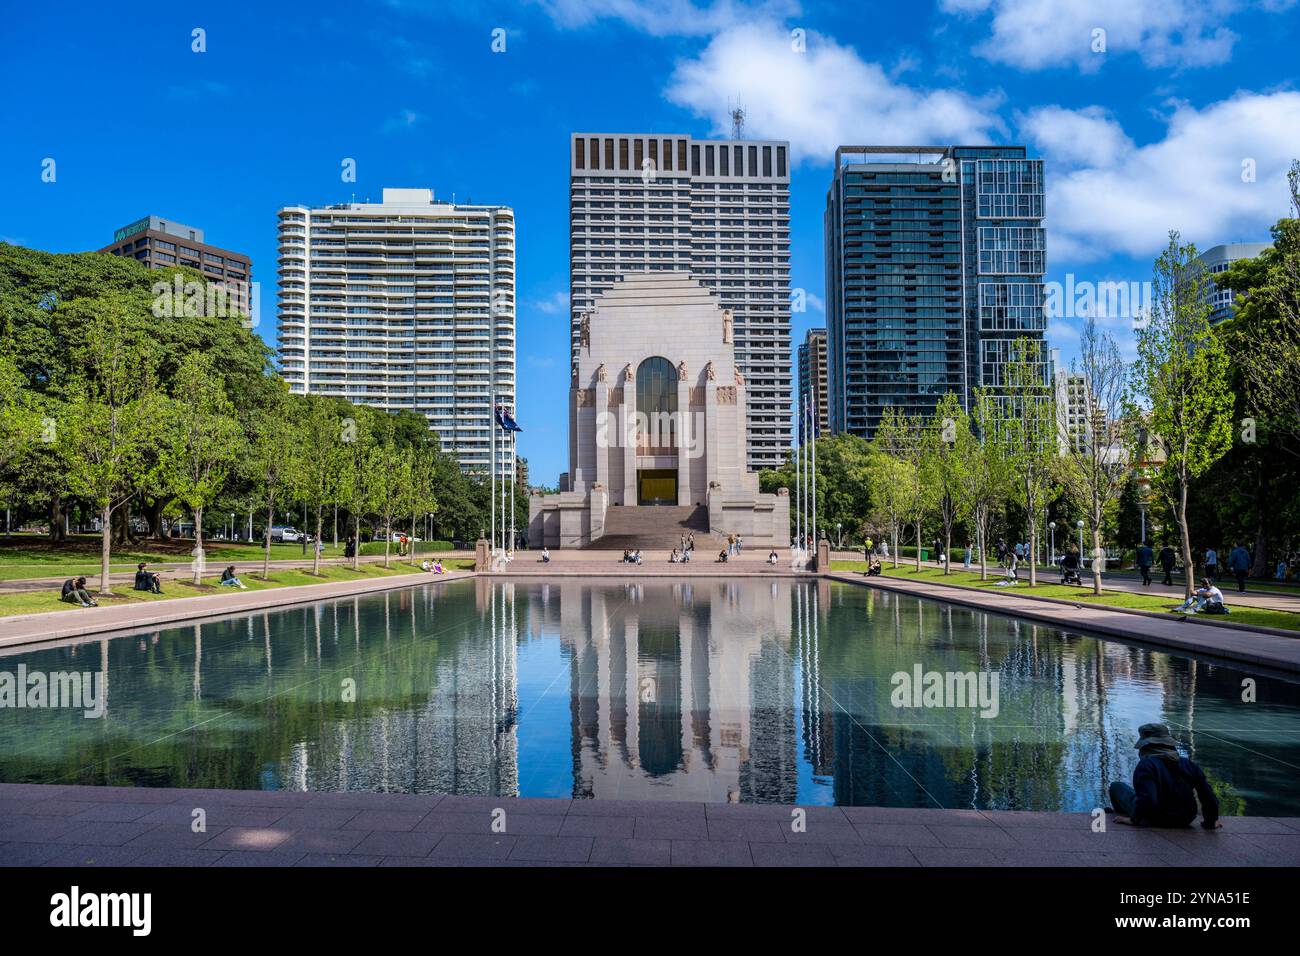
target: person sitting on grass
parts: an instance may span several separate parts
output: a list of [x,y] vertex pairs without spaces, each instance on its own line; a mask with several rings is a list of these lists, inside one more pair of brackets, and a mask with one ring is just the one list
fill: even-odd
[[879,576],[881,573],[881,561],[877,556],[873,555],[871,560],[868,565],[866,572],[866,576]]
[[1133,774],[1133,783],[1113,782],[1108,789],[1116,823],[1151,827],[1182,828],[1190,826],[1196,818],[1199,798],[1203,829],[1219,829],[1219,803],[1201,768],[1191,760],[1181,756],[1167,726],[1163,724],[1150,723],[1139,726],[1139,739],[1135,745],[1139,752],[1139,760]]
[[1220,589],[1207,577],[1202,579],[1201,586],[1194,591],[1192,596],[1187,599],[1174,610],[1191,613],[1222,614],[1230,613],[1223,602],[1223,595]]
[[61,600],[84,607],[98,607],[97,602],[93,599],[85,588],[86,577],[79,577],[75,579],[70,578],[65,581],[62,587]]
[[232,565],[223,570],[220,580],[220,586],[235,587],[241,589],[246,589],[246,584],[245,586],[236,575],[234,566]]
[[441,574],[445,573],[445,570],[440,559],[435,559],[433,563],[433,573],[437,574]]
[[161,595],[160,575],[147,571],[145,561],[138,564],[134,582],[133,589],[139,591],[145,591]]

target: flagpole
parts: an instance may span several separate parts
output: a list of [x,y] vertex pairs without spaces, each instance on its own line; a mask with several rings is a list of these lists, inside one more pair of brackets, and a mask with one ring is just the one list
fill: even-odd
[[[796,428],[794,454],[796,487],[794,496],[796,541],[798,549],[802,550],[803,543],[802,532],[802,473],[801,468],[802,446],[802,436],[800,430]],[[802,411],[801,406],[797,414],[801,415]]]
[[812,531],[812,545],[815,550],[818,546],[817,527],[817,486],[816,463],[816,427],[811,402],[809,402],[808,414],[809,422],[809,432],[812,438],[811,445],[811,486],[812,490],[811,503]]

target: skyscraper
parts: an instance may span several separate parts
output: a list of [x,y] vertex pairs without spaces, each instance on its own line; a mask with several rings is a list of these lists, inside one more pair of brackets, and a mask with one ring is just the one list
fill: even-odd
[[150,215],[116,230],[113,242],[98,251],[104,253],[133,258],[152,268],[166,268],[178,265],[190,267],[202,273],[207,279],[229,291],[228,305],[244,315],[251,315],[253,306],[251,259],[246,255],[207,244],[202,229]]
[[[515,239],[513,210],[506,206],[457,204],[435,201],[429,189],[384,189],[382,203],[347,203],[324,207],[288,206],[279,211],[280,292],[279,337],[282,371],[293,392],[326,394],[389,410],[407,409],[424,415],[446,451],[457,457],[463,469],[487,473],[494,422],[492,401],[511,409],[515,401]],[[512,441],[496,441],[497,474],[510,476],[515,468]]]
[[[943,394],[953,390],[969,409],[976,387],[1001,388],[1012,345],[1019,336],[1042,342],[1046,324],[1043,287],[1045,248],[1042,160],[1028,158],[1024,147],[899,147],[845,146],[838,149],[825,215],[831,429],[871,437],[886,406],[911,413],[929,414]],[[1039,347],[1045,389],[1051,386],[1050,367],[1045,347]]]
[[[826,328],[814,328],[808,330],[798,350],[798,399],[796,403],[797,433],[801,445],[812,438],[829,433],[828,410],[828,377]],[[803,413],[805,406],[812,411],[812,427],[810,432]]]
[[[1204,252],[1198,257],[1199,261],[1210,274],[1212,278],[1225,271],[1238,260],[1255,258],[1271,246],[1267,243],[1232,243],[1214,246]],[[1234,311],[1234,294],[1232,290],[1219,288],[1212,285],[1208,292],[1212,308],[1211,321],[1216,324],[1231,317]]]
[[732,310],[735,323],[735,359],[747,383],[747,468],[780,467],[790,445],[791,381],[789,187],[788,142],[725,140],[698,141],[682,134],[572,134],[570,149],[571,354],[576,361],[580,320],[621,273],[686,270],[718,296],[722,308]]

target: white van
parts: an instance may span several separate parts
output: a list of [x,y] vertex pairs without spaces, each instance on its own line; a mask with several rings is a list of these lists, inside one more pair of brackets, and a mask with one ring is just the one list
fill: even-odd
[[290,526],[272,526],[271,531],[271,539],[273,542],[288,543],[299,543],[302,539],[302,534],[297,530]]

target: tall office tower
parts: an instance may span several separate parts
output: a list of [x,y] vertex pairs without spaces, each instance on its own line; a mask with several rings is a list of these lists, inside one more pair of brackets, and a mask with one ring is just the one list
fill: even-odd
[[[325,394],[393,411],[407,409],[424,415],[446,451],[457,457],[463,469],[486,474],[495,427],[492,400],[510,410],[515,404],[515,217],[510,207],[437,202],[429,189],[384,189],[381,203],[348,203],[324,207],[290,206],[279,210],[279,341],[282,371],[293,392]],[[513,442],[496,439],[497,475],[510,476],[514,471]]]
[[[1272,246],[1267,243],[1232,243],[1211,247],[1199,256],[1198,260],[1213,277],[1229,268],[1235,261],[1257,257],[1265,250]],[[1212,308],[1211,321],[1216,324],[1231,317],[1234,311],[1234,293],[1228,289],[1220,289],[1212,285],[1208,292]]]
[[[800,446],[811,438],[829,433],[828,402],[827,331],[823,328],[814,328],[808,330],[798,350],[798,400],[796,406],[797,433]],[[811,410],[812,426],[810,435],[803,410],[806,406]]]
[[[1042,343],[1046,326],[1044,299],[1045,244],[1042,160],[1027,158],[1024,147],[895,147],[845,146],[839,148],[825,213],[828,338],[830,361],[832,429],[871,438],[885,407],[929,415],[943,394],[953,390],[969,409],[976,387],[1002,388],[1013,341],[1022,336]],[[1045,392],[1051,385],[1051,365],[1045,344],[1039,347]]]
[[722,308],[732,310],[735,324],[735,359],[746,381],[747,425],[746,462],[751,471],[783,464],[791,439],[789,167],[787,142],[732,140],[697,141],[685,135],[583,134],[571,137],[571,353],[576,362],[581,315],[593,308],[596,296],[611,287],[619,275],[627,272],[686,270],[718,296]]
[[215,283],[228,289],[230,305],[244,315],[250,315],[253,304],[251,259],[246,255],[204,243],[204,230],[150,215],[116,230],[113,242],[98,251],[104,253],[133,258],[152,268],[166,268],[178,265],[191,267]]

